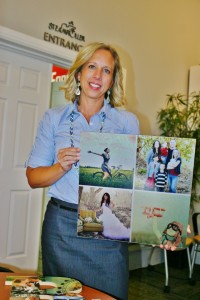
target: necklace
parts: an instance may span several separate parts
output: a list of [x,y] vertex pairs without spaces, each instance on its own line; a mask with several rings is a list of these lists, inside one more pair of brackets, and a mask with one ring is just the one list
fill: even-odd
[[[73,129],[74,115],[74,110],[73,110],[70,115],[70,137],[71,147],[74,147],[74,133],[73,131],[74,127]],[[105,111],[104,113],[103,111],[101,114],[101,120],[99,132],[101,133],[103,129],[104,124],[106,117]],[[78,162],[76,162],[75,164],[74,162],[74,167],[78,169]]]

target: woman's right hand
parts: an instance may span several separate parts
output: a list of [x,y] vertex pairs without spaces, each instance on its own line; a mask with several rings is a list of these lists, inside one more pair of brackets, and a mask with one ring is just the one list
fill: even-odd
[[80,148],[72,147],[68,147],[70,148],[64,148],[59,150],[57,156],[58,163],[59,163],[62,168],[65,172],[69,171],[72,167],[73,164],[79,161],[80,157]]

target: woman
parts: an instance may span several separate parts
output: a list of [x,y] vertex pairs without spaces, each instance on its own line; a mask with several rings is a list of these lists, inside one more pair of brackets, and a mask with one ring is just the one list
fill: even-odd
[[101,166],[101,168],[104,173],[103,180],[104,180],[110,176],[111,177],[112,177],[111,170],[109,166],[110,154],[109,155],[110,151],[110,149],[109,148],[105,148],[104,151],[104,153],[100,154],[90,151],[87,152],[100,156],[104,157],[103,158],[103,162]]
[[151,190],[153,191],[155,187],[155,177],[157,172],[158,172],[161,161],[161,143],[157,140],[155,140],[152,147],[148,153],[147,158],[147,179],[145,185],[145,189],[147,190]]
[[111,294],[118,299],[128,299],[128,245],[125,243],[91,239],[84,239],[77,236],[77,223],[78,191],[79,183],[78,172],[80,153],[80,135],[81,131],[122,133],[123,134],[139,134],[139,126],[136,116],[124,110],[118,110],[117,107],[122,107],[125,103],[122,82],[122,70],[118,54],[115,49],[106,44],[97,42],[88,45],[81,49],[68,73],[68,78],[64,87],[66,99],[73,102],[64,107],[51,109],[46,112],[40,124],[35,142],[28,161],[27,174],[28,182],[32,188],[50,187],[48,193],[51,198],[48,204],[42,228],[42,251],[43,271],[44,275],[64,276],[76,278],[85,284]]
[[161,154],[161,144],[159,140],[155,140],[153,143],[152,147],[148,153],[147,158],[147,164],[148,166],[150,162],[154,160],[152,159],[156,156],[160,156]]
[[101,204],[100,206],[103,207],[101,206],[105,206],[109,207],[110,205],[111,204],[114,208],[114,204],[112,203],[111,202],[110,198],[110,194],[106,192],[107,193],[104,193],[102,197]]
[[177,184],[178,180],[178,176],[180,175],[181,162],[180,152],[178,149],[174,149],[172,153],[172,157],[168,163],[167,165],[168,175],[168,184],[169,192],[172,193],[176,193]]
[[104,228],[102,233],[104,237],[112,239],[125,240],[129,240],[130,238],[130,228],[126,228],[120,221],[112,212],[112,208],[114,208],[114,204],[115,203],[111,202],[109,193],[104,193],[102,197],[101,205],[103,214],[100,217],[100,219],[103,223],[103,228]]

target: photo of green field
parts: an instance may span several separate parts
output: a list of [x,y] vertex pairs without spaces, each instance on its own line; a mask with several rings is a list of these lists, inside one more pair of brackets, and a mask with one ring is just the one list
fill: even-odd
[[114,175],[105,180],[103,180],[103,173],[101,169],[102,168],[86,167],[80,167],[80,175],[79,179],[82,185],[98,186],[107,187],[119,188],[126,189],[132,189],[133,185],[133,180],[134,172],[130,170],[122,170],[114,169],[112,173]]
[[79,184],[82,185],[108,187],[114,188],[129,189],[133,189],[133,182],[135,166],[136,151],[137,137],[132,135],[127,135],[103,133],[98,134],[93,132],[83,132],[81,135],[81,155],[79,171]]

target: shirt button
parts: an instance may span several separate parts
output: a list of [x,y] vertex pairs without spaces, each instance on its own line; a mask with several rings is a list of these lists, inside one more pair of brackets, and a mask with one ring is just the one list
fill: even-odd
[[93,122],[90,122],[89,125],[92,126],[93,124]]

